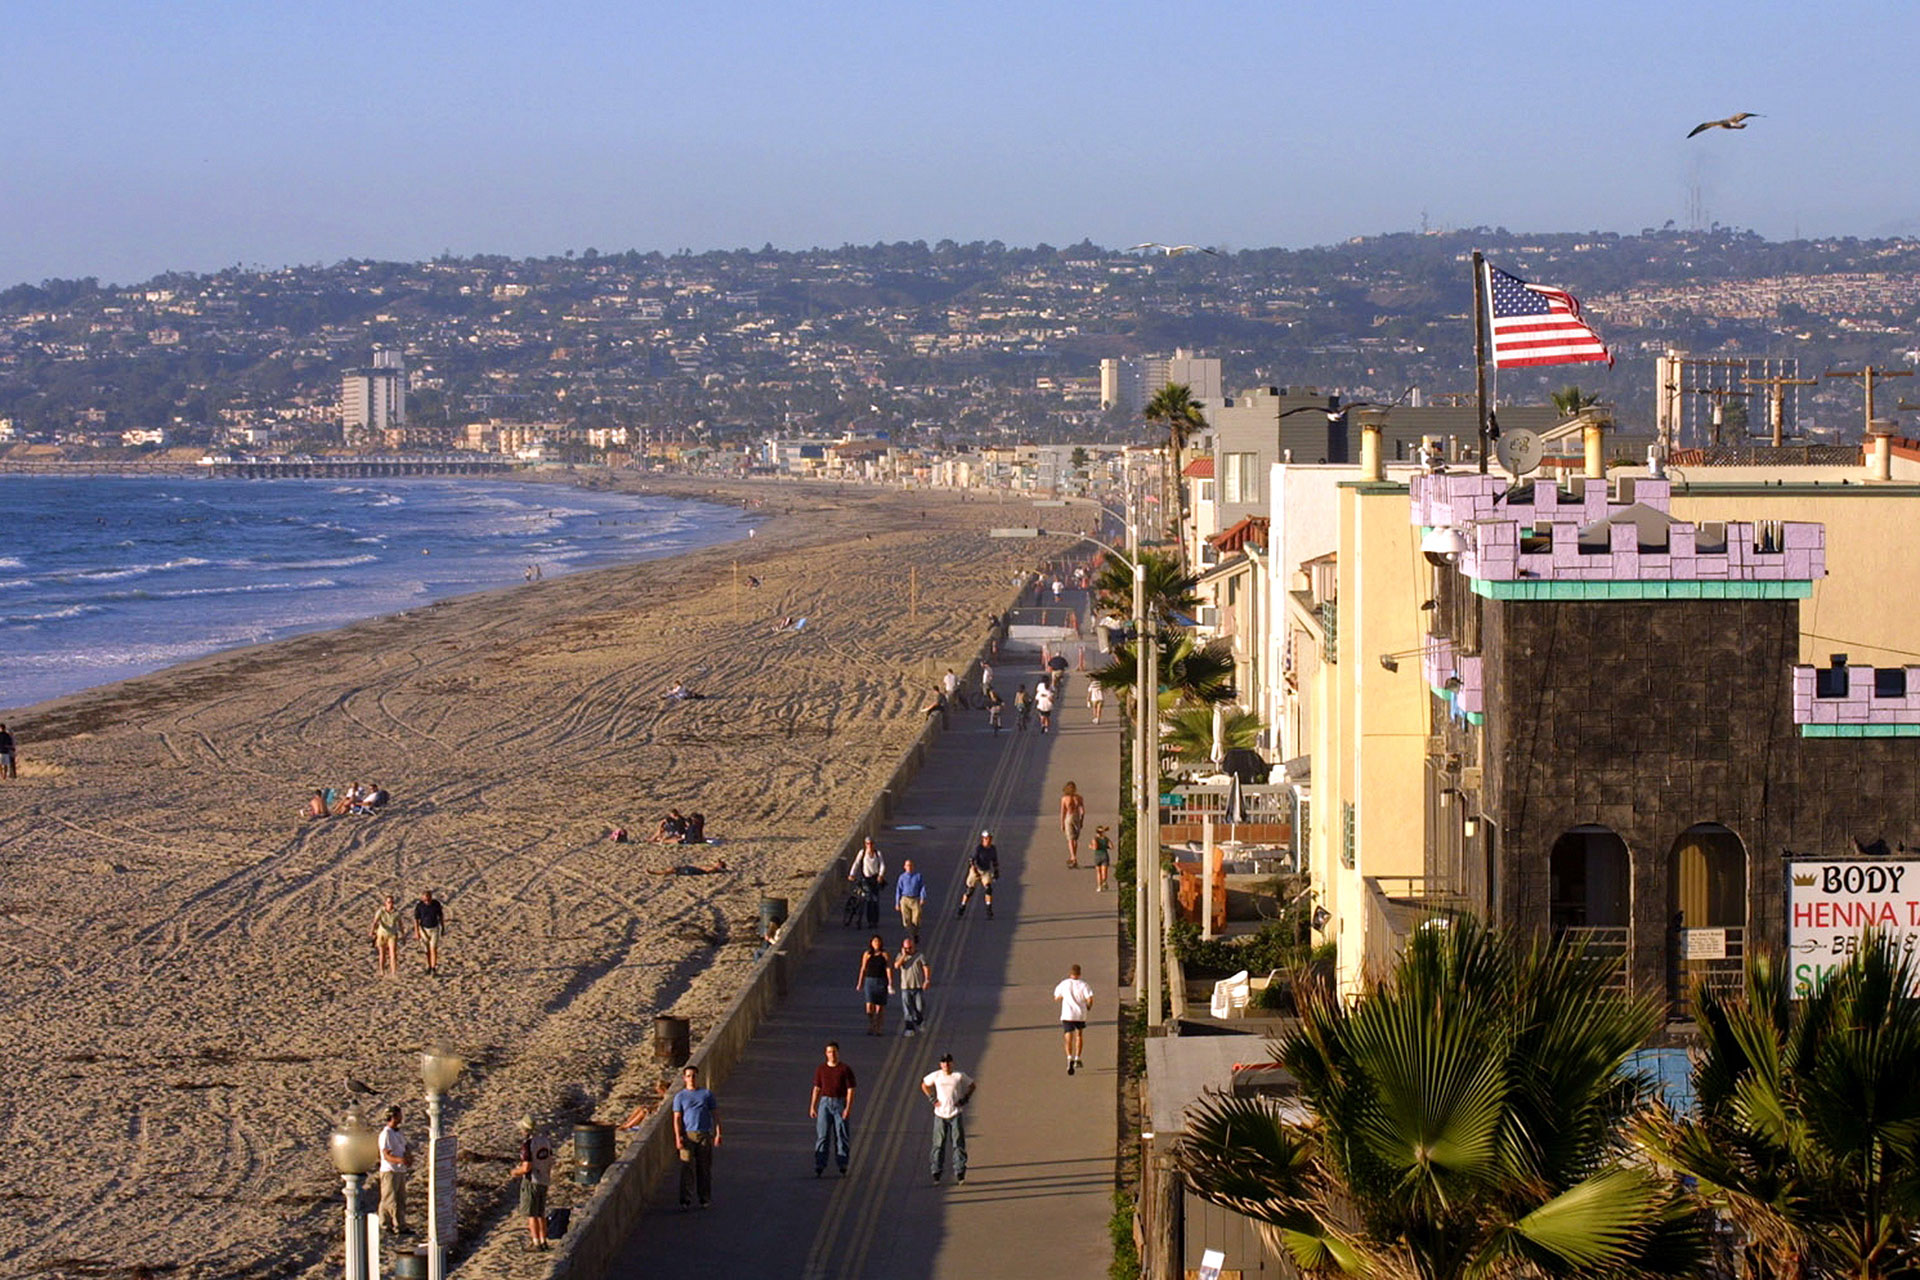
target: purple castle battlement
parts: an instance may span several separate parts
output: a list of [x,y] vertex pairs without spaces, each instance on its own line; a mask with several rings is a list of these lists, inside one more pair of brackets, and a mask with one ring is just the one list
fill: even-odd
[[1526,490],[1511,490],[1505,477],[1444,474],[1416,476],[1411,481],[1412,523],[1425,528],[1459,528],[1468,544],[1457,565],[1475,583],[1804,583],[1826,575],[1824,526],[1808,522],[1684,522],[1671,517],[1669,481],[1623,477],[1616,499],[1602,482],[1576,479],[1570,492],[1543,481]]
[[1920,666],[1885,668],[1848,665],[1838,658],[1832,667],[1797,666],[1793,668],[1793,702],[1795,723],[1804,726],[1910,726],[1920,729]]
[[[1429,688],[1447,697],[1459,711],[1472,718],[1484,714],[1484,670],[1481,655],[1460,655],[1451,640],[1444,636],[1428,634],[1422,650],[1423,678]],[[1450,681],[1458,682],[1452,689],[1447,688]]]

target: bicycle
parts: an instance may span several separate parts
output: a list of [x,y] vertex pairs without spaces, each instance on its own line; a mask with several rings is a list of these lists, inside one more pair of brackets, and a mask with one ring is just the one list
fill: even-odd
[[869,882],[863,879],[855,882],[849,892],[843,911],[843,927],[851,928],[865,922],[868,915],[868,905],[874,898],[874,890]]

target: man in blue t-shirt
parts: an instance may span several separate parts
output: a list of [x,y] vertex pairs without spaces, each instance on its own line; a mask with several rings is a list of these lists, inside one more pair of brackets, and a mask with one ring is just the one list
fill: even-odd
[[693,1207],[696,1191],[700,1207],[707,1207],[711,1198],[712,1150],[720,1144],[721,1131],[717,1113],[717,1101],[712,1091],[700,1085],[698,1068],[689,1065],[683,1068],[683,1088],[675,1094],[672,1104],[674,1137],[681,1165],[679,1199],[682,1209]]

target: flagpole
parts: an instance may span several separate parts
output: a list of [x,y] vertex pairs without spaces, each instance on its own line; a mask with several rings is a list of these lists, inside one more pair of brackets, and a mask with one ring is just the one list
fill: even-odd
[[1474,285],[1474,315],[1476,370],[1476,400],[1479,449],[1478,470],[1481,475],[1488,474],[1490,447],[1486,371],[1487,325],[1487,307],[1485,293],[1486,275],[1483,254],[1477,249],[1471,254]]

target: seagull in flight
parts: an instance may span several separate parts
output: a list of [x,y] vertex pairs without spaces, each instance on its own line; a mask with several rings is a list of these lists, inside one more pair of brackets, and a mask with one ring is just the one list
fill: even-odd
[[1332,409],[1317,405],[1308,405],[1286,410],[1277,415],[1282,418],[1302,413],[1318,413],[1324,415],[1330,424],[1336,425],[1344,421],[1352,410],[1364,407],[1385,407],[1369,401],[1353,401]]
[[1167,245],[1156,242],[1145,242],[1130,247],[1130,252],[1148,250],[1158,250],[1170,257],[1197,251],[1218,257],[1216,250],[1189,244],[1179,245]]
[[1739,112],[1725,119],[1703,122],[1690,131],[1687,137],[1691,138],[1709,129],[1720,128],[1731,130],[1743,130],[1748,127],[1744,122],[1751,118],[1759,118],[1759,113]]
[[1286,410],[1278,415],[1282,418],[1296,414],[1312,412],[1324,414],[1330,425],[1337,425],[1344,421],[1352,410],[1365,407],[1376,407],[1390,409],[1398,406],[1408,399],[1414,387],[1410,386],[1390,404],[1368,401],[1351,401],[1331,409],[1318,405],[1308,405]]

